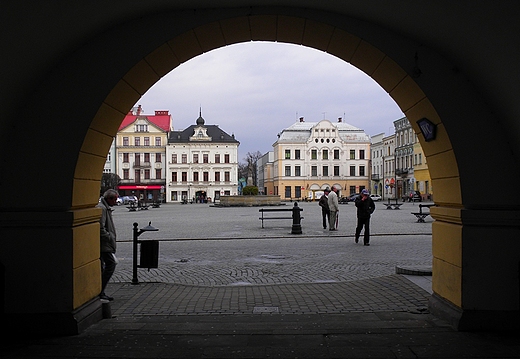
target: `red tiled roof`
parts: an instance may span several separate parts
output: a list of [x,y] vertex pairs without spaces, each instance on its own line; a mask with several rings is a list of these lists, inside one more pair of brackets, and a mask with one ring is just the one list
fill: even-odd
[[126,115],[118,130],[121,130],[126,127],[130,125],[139,117],[146,117],[149,121],[157,126],[167,132],[170,130],[170,126],[171,116],[168,111],[156,111],[156,115],[149,115],[143,114],[139,115],[129,114]]

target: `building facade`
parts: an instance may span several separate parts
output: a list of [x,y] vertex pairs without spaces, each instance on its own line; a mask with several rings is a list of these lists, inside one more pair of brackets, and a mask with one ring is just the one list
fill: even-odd
[[414,190],[414,172],[413,163],[414,145],[417,141],[417,137],[412,128],[407,118],[405,117],[394,121],[394,125],[396,140],[395,155],[396,153],[396,166],[397,198],[402,198],[408,196],[409,193]]
[[164,202],[166,160],[165,159],[166,151],[167,135],[172,127],[172,118],[168,111],[155,111],[154,115],[143,115],[140,107],[131,111],[123,120],[116,137],[117,164],[116,169],[117,173],[122,180],[118,189],[120,196],[136,196],[140,202]]
[[384,182],[383,182],[384,164],[383,158],[384,152],[384,144],[383,140],[384,136],[384,132],[371,137],[371,157],[370,192],[374,194],[380,194],[383,198],[383,190]]
[[339,196],[346,196],[353,193],[357,193],[369,186],[370,137],[362,130],[343,122],[340,117],[335,124],[326,119],[319,122],[305,122],[302,116],[298,122],[283,130],[278,135],[278,139],[273,145],[273,195],[280,195],[282,200],[312,200],[319,199],[325,188],[335,186],[339,189]]
[[413,164],[414,170],[414,190],[419,191],[424,201],[425,200],[433,200],[433,188],[429,170],[426,159],[424,155],[422,147],[418,141],[414,145],[414,160]]
[[396,161],[395,150],[395,133],[382,138],[383,144],[383,193],[382,195],[383,199],[396,199],[396,178],[395,165]]
[[238,190],[238,149],[239,143],[233,135],[229,135],[216,125],[206,125],[200,113],[196,123],[183,130],[170,132],[166,149],[168,176],[166,186],[167,202],[202,202],[219,201],[221,195],[236,195]]
[[257,174],[259,194],[264,195],[272,195],[274,192],[273,176],[272,171],[273,171],[274,153],[273,151],[269,151],[260,158],[257,162]]

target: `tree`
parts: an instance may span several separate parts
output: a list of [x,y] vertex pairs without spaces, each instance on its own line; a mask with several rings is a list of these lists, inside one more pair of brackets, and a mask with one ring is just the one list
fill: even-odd
[[102,177],[101,182],[100,194],[103,195],[107,189],[117,189],[121,181],[121,179],[117,174],[111,173],[103,173]]
[[252,179],[252,183],[254,186],[258,186],[257,169],[257,162],[262,156],[261,152],[257,151],[252,153],[250,152],[247,153],[245,158],[244,159],[246,162],[247,169],[246,180],[250,175]]

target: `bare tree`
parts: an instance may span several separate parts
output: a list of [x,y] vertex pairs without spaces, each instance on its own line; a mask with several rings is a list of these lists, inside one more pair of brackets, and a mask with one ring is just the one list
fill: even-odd
[[261,152],[257,151],[252,153],[250,152],[247,153],[245,159],[244,157],[244,161],[246,161],[247,167],[247,175],[250,175],[252,179],[252,182],[254,186],[258,186],[257,169],[257,162],[262,156]]
[[101,196],[106,190],[111,189],[117,189],[117,187],[120,183],[121,181],[120,177],[116,174],[112,173],[103,173],[101,181],[101,189],[100,187]]

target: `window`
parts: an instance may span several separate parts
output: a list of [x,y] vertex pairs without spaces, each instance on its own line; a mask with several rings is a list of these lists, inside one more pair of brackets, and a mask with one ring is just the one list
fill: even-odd
[[359,176],[365,176],[365,166],[360,166],[359,169]]
[[231,172],[228,171],[224,172],[224,180],[225,182],[229,182],[230,180],[230,173]]
[[350,159],[355,159],[355,150],[350,150]]
[[155,156],[155,162],[161,162],[162,160],[162,158],[161,153],[156,153]]
[[301,196],[301,186],[297,186],[293,187],[295,188],[295,198],[300,198]]
[[129,153],[123,153],[123,161],[124,163],[128,163],[129,161]]
[[199,158],[198,154],[193,154],[193,163],[198,163],[199,159]]
[[291,187],[289,186],[285,186],[285,198],[291,198]]
[[136,170],[134,171],[135,181],[136,183],[140,183],[141,182],[140,171],[141,170]]
[[329,176],[328,170],[328,166],[323,166],[322,169],[323,173],[322,171],[323,176]]
[[155,146],[161,146],[161,137],[155,137]]
[[349,192],[351,192],[348,194],[355,194],[356,192],[356,187],[354,186],[350,186],[349,188]]
[[285,166],[285,176],[291,176],[291,166]]
[[135,153],[134,156],[135,161],[135,165],[140,166],[140,164],[141,160],[140,162],[141,157],[139,153]]
[[144,179],[149,180],[150,178],[150,171],[149,169],[145,169],[144,172]]
[[334,166],[333,170],[334,172],[333,176],[334,175],[335,176],[339,176],[340,174],[340,166]]
[[135,132],[147,132],[148,130],[148,125],[146,124],[137,124],[135,127]]
[[295,150],[295,159],[301,159],[301,157],[300,150]]
[[182,182],[187,182],[187,172],[182,172],[181,174],[181,178]]
[[328,150],[324,149],[322,152],[322,159],[324,160],[328,160]]
[[182,154],[182,163],[185,164],[187,163],[187,154]]
[[311,175],[313,176],[317,176],[317,166],[311,166]]
[[177,182],[177,172],[172,172],[172,182]]
[[365,150],[359,150],[359,158],[361,159],[365,159]]
[[301,176],[301,166],[295,166],[295,176]]
[[134,145],[136,146],[140,146],[140,137],[135,137],[134,140]]
[[129,138],[127,137],[123,137],[123,146],[129,146]]
[[209,155],[207,154],[203,154],[203,163],[209,163]]
[[173,164],[177,163],[177,154],[172,154],[172,163],[175,163]]
[[199,173],[197,172],[193,172],[193,182],[198,182],[199,180]]
[[203,180],[204,182],[208,182],[209,180],[209,172],[205,171],[204,173],[203,171]]
[[150,153],[144,153],[144,162],[150,162]]
[[144,137],[144,146],[150,146],[150,138],[148,137]]
[[129,179],[129,169],[123,169],[123,179],[127,179],[125,180]]
[[220,154],[215,154],[215,163],[220,163]]
[[290,150],[285,150],[285,159],[290,159]]
[[350,176],[354,176],[356,175],[355,166],[350,166]]
[[333,155],[335,160],[339,160],[340,158],[340,154],[338,149],[335,149],[334,151],[334,155]]
[[155,172],[155,178],[157,179],[161,179],[162,175],[162,170],[160,169],[156,169]]
[[317,150],[313,149],[315,150],[311,150],[311,158],[312,160],[316,160],[317,158]]
[[221,181],[220,176],[220,172],[215,172],[215,182],[219,182]]
[[230,159],[229,154],[225,154],[224,157],[224,162],[226,163],[230,163]]

